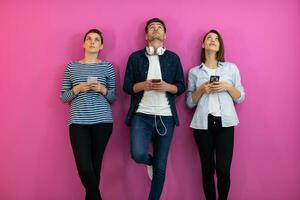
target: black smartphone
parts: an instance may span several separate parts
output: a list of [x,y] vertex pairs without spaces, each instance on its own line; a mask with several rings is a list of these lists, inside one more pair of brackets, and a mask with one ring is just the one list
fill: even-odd
[[210,76],[210,81],[209,82],[211,83],[218,82],[220,77],[221,76],[212,75],[214,76]]
[[161,79],[152,79],[151,82],[153,83],[157,83],[161,82]]

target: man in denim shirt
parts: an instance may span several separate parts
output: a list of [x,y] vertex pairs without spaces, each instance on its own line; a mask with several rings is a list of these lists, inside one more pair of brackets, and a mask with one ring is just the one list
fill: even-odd
[[[127,93],[131,95],[131,102],[128,114],[126,120],[126,124],[131,127],[131,156],[136,162],[148,165],[148,173],[153,165],[153,178],[151,186],[151,190],[149,196],[149,200],[159,200],[163,188],[166,172],[166,166],[169,149],[173,135],[174,125],[179,125],[178,117],[175,104],[175,96],[181,95],[185,89],[184,76],[181,63],[179,57],[174,53],[168,50],[164,46],[164,42],[166,38],[166,27],[164,22],[158,18],[154,18],[147,21],[145,28],[145,35],[147,43],[146,48],[132,53],[129,58],[124,79],[123,90]],[[149,155],[148,150],[151,141],[153,144],[153,153]]]

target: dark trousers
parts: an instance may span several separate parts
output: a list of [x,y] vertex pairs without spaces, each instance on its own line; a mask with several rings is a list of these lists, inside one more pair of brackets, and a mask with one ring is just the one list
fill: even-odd
[[85,188],[86,192],[85,200],[101,200],[101,197],[99,189],[101,169],[103,155],[107,144],[111,135],[113,126],[112,123],[98,123],[100,124],[86,125],[72,124],[69,126],[70,136],[71,143],[76,163],[77,168],[81,181]]
[[[159,116],[157,116],[138,113],[134,116],[132,123],[131,132],[131,155],[134,160],[138,163],[149,165],[153,165],[153,177],[149,196],[148,200],[159,200],[163,189],[166,173],[166,168],[169,150],[173,136],[174,126],[174,121],[172,116],[161,116],[161,120]],[[153,147],[153,156],[148,155],[149,149],[149,145],[152,141]],[[159,135],[157,131],[161,133],[167,132],[163,136]]]
[[204,130],[194,129],[194,137],[197,144],[201,162],[202,171],[203,187],[206,199],[207,200],[216,200],[216,194],[214,176],[215,170],[217,175],[217,180],[218,192],[219,200],[226,200],[229,192],[230,184],[230,168],[232,159],[234,142],[234,127],[222,127],[221,117],[215,117],[209,114],[208,119],[208,130]]

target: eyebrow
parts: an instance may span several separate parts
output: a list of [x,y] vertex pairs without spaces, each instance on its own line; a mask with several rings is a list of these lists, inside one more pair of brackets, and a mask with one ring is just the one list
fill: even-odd
[[[215,35],[211,34],[208,34],[207,37],[213,37]],[[215,38],[219,38],[218,34],[217,36],[216,34]]]
[[90,37],[92,36],[88,36],[87,35],[86,40],[89,39],[96,39],[100,40],[100,38],[101,37],[97,36],[94,38]]
[[154,26],[155,25],[160,26],[164,27],[163,26],[162,24],[157,22],[154,22],[150,24],[149,23],[148,27]]
[[[97,34],[94,38],[99,38],[101,37]],[[92,36],[90,35],[86,36],[92,38]]]

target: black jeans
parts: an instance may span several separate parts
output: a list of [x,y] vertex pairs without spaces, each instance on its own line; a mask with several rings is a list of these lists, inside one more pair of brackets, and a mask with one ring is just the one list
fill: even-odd
[[85,188],[86,192],[85,200],[101,200],[101,197],[99,189],[101,169],[103,155],[107,144],[111,135],[113,126],[112,123],[98,123],[100,124],[86,125],[72,124],[69,126],[70,136],[71,143],[76,163],[77,168],[81,181]]
[[214,176],[215,170],[217,173],[217,180],[218,192],[219,200],[226,200],[229,192],[230,184],[230,168],[232,159],[234,142],[234,127],[222,127],[221,117],[215,117],[209,114],[208,119],[208,130],[204,130],[194,129],[194,137],[197,144],[201,162],[203,185],[204,192],[205,194],[206,200],[216,200],[216,194]]

